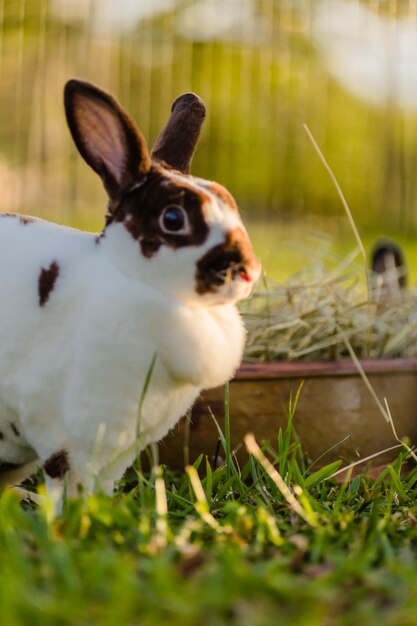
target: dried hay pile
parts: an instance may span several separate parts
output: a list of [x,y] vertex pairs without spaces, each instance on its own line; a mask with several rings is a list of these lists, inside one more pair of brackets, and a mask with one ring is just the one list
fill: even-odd
[[398,289],[397,293],[387,295],[385,287],[387,275],[370,275],[367,282],[364,277],[364,268],[354,262],[360,251],[355,250],[332,270],[328,269],[328,258],[313,259],[311,266],[289,278],[285,284],[279,284],[266,277],[259,282],[251,299],[243,303],[241,308],[248,332],[247,342],[244,360],[248,362],[303,360],[328,360],[350,358],[345,342],[349,342],[358,358],[389,358],[417,356],[417,290]]

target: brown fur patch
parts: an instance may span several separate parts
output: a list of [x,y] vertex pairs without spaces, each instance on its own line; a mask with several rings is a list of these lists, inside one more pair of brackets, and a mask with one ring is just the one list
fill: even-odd
[[19,222],[24,225],[31,223],[32,223],[36,220],[33,217],[20,214],[12,213],[0,213],[0,217],[7,217],[14,218],[18,219]]
[[[144,184],[125,195],[116,207],[111,207],[112,219],[124,223],[125,228],[138,243],[145,258],[152,258],[163,244],[171,248],[176,249],[186,246],[199,245],[204,242],[208,234],[208,226],[204,218],[204,203],[209,199],[207,194],[196,189],[185,181],[177,181],[159,166],[153,166]],[[166,207],[173,204],[180,205],[187,213],[190,228],[190,234],[165,233],[161,228],[159,221],[161,214]]]
[[238,209],[236,202],[234,198],[226,188],[220,184],[213,181],[203,181],[199,180],[197,184],[219,198],[223,203],[233,210],[237,211]]
[[234,279],[240,271],[246,272],[251,268],[258,264],[248,237],[242,229],[237,228],[227,233],[225,242],[214,247],[205,254],[199,261],[197,265],[196,276],[196,290],[198,294],[203,295],[210,292],[216,292],[220,286],[228,280]]
[[68,454],[66,450],[62,449],[52,455],[47,459],[43,465],[45,471],[47,475],[53,478],[63,479],[66,473],[70,470],[70,466],[68,458]]
[[258,265],[259,263],[255,255],[247,233],[243,229],[239,228],[235,228],[227,234],[227,245],[232,248],[238,248],[242,254],[244,266],[248,269],[252,269]]
[[19,214],[18,217],[19,221],[24,225],[31,223],[32,223],[36,220],[33,217]]
[[15,436],[18,437],[20,436],[20,433],[18,429],[14,423],[11,423],[10,426]]
[[43,307],[48,300],[50,295],[54,287],[59,274],[59,266],[57,262],[53,261],[48,269],[42,268],[40,273],[38,283],[39,305]]

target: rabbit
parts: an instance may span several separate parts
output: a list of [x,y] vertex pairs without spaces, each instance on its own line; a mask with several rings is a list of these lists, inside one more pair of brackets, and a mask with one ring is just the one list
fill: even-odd
[[405,257],[404,253],[400,245],[393,240],[388,238],[383,238],[376,241],[371,253],[371,282],[374,294],[380,304],[383,305],[399,303],[403,299],[403,295],[407,289],[408,275]]
[[112,96],[89,82],[71,78],[64,88],[66,120],[79,153],[100,177],[109,198],[104,230],[99,234],[83,232],[43,220],[10,214],[0,214],[0,289],[0,459],[6,468],[19,470],[20,479],[36,464],[44,469],[47,487],[74,496],[81,491],[88,493],[97,488],[109,493],[143,447],[162,438],[192,405],[201,390],[222,385],[232,377],[241,360],[245,337],[244,325],[236,307],[238,301],[249,296],[262,270],[231,194],[220,184],[189,175],[190,162],[205,114],[204,104],[195,94],[184,94],[174,102],[170,118],[150,152],[134,121]]

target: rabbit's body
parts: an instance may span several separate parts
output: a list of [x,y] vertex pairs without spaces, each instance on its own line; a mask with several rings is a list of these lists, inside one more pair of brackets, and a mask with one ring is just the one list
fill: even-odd
[[[39,458],[49,478],[59,483],[67,476],[70,493],[74,493],[79,483],[91,489],[93,479],[101,474],[101,485],[108,490],[144,445],[161,439],[192,404],[201,390],[227,382],[240,363],[244,341],[244,328],[234,302],[248,295],[260,271],[232,198],[224,188],[149,161],[139,135],[132,134],[131,122],[108,95],[87,84],[75,82],[75,96],[81,98],[79,121],[94,138],[85,149],[83,135],[70,126],[78,146],[84,157],[102,176],[110,196],[110,211],[104,231],[99,235],[19,216],[0,216],[0,357],[0,461],[20,466]],[[143,396],[147,377],[150,383]]]
[[[113,263],[113,233],[116,240],[129,234],[111,232],[111,226],[104,238],[39,220],[24,224],[16,216],[0,217],[0,257],[6,270],[1,278],[0,327],[3,333],[0,348],[0,393],[2,410],[0,414],[0,460],[16,463],[30,462],[36,456],[46,461],[58,451],[70,449],[73,462],[83,476],[96,446],[105,465],[123,451],[123,464],[132,461],[137,450],[133,444],[139,431],[140,447],[163,437],[193,402],[201,389],[221,384],[233,374],[240,361],[244,335],[242,323],[233,304],[207,307],[183,303],[124,273],[122,260],[119,267]],[[42,304],[42,275],[54,266],[56,277]],[[138,424],[138,404],[155,354],[156,360]],[[99,436],[101,423],[105,431]]]

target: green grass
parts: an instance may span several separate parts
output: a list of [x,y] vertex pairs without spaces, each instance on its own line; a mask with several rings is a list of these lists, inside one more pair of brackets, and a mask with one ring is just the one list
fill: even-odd
[[[290,276],[312,264],[316,259],[323,257],[323,251],[330,260],[333,255],[334,267],[346,256],[357,247],[353,234],[345,218],[324,219],[316,216],[307,216],[303,218],[287,220],[281,220],[276,218],[262,219],[246,219],[247,225],[255,250],[262,261],[265,270],[268,276],[278,281],[285,281]],[[417,283],[417,235],[405,233],[382,227],[372,229],[360,230],[360,235],[369,259],[373,247],[378,238],[389,237],[394,239],[403,247],[409,272],[409,284],[414,287]],[[361,264],[359,255],[356,263]]]
[[[417,598],[417,468],[405,465],[405,452],[375,480],[362,468],[363,473],[341,483],[330,477],[338,466],[334,465],[312,472],[293,429],[291,407],[288,428],[262,448],[296,498],[306,517],[295,512],[258,458],[251,457],[246,466],[239,469],[231,457],[227,426],[222,440],[227,466],[214,469],[205,457],[199,463],[201,483],[194,472],[175,474],[164,467],[163,474],[142,474],[138,467],[128,473],[112,498],[99,494],[67,503],[62,515],[54,518],[48,500],[40,507],[20,503],[11,491],[0,496],[0,626],[12,626],[89,626],[124,625],[159,626],[165,621],[172,626],[218,626],[353,625],[404,626],[416,624]],[[337,261],[356,246],[346,225],[327,222],[325,235],[323,225],[305,221],[286,223],[257,221],[248,227],[269,274],[280,281],[328,249]],[[404,246],[411,271],[411,285],[417,281],[417,243],[405,237],[399,239]],[[367,250],[380,233],[364,234]],[[93,219],[78,226],[95,229],[101,225]]]
[[[178,475],[166,470],[143,476],[136,467],[128,473],[113,498],[99,495],[67,502],[62,516],[53,517],[48,501],[40,507],[20,505],[12,491],[0,497],[0,623],[6,626],[133,625],[159,626],[165,622],[173,626],[233,624],[237,626],[367,624],[408,626],[416,623],[417,597],[416,543],[417,537],[417,468],[401,473],[405,452],[374,481],[365,473],[341,484],[330,478],[338,463],[312,473],[291,425],[294,406],[289,412],[288,426],[264,451],[287,484],[291,487],[303,516],[283,496],[261,460],[252,456],[240,471],[230,456],[228,466],[213,469],[207,459],[200,459],[201,482],[195,468]],[[224,449],[229,450],[227,438],[223,438]]]

